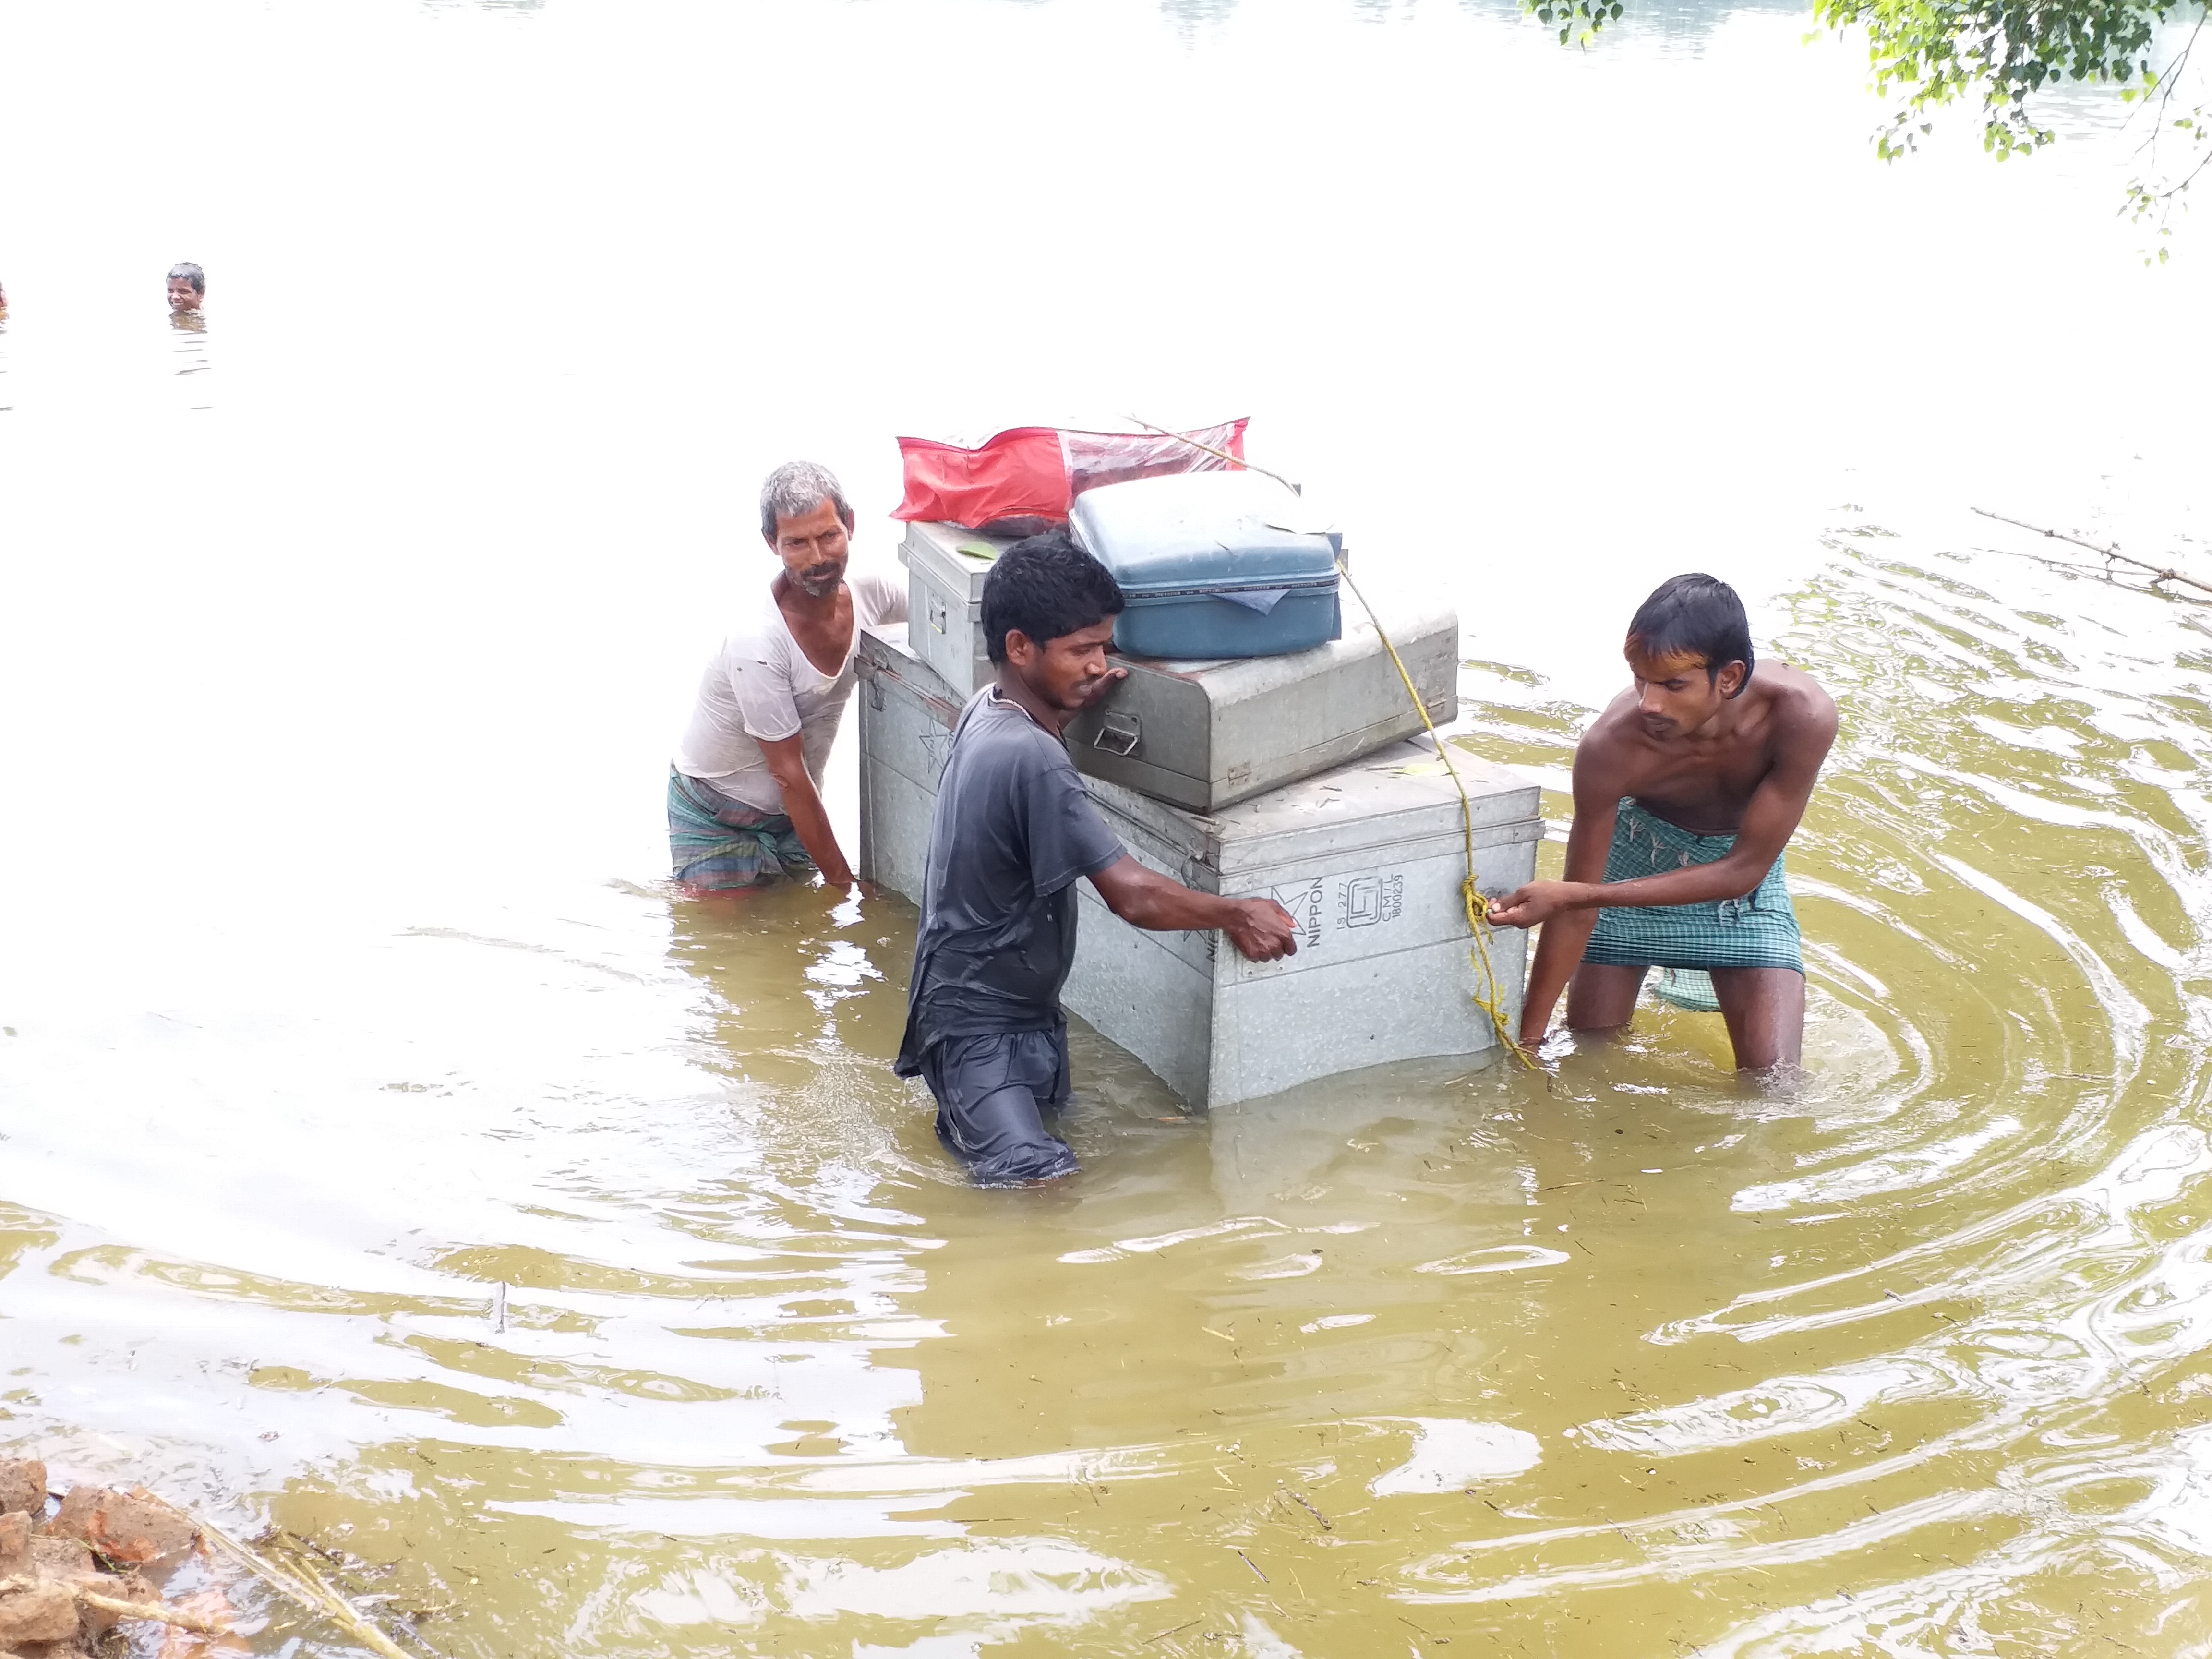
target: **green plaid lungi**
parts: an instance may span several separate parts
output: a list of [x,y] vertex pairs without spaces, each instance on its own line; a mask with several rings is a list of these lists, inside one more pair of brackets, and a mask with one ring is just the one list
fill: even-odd
[[706,782],[671,769],[666,802],[673,877],[678,883],[702,890],[732,890],[763,885],[782,878],[805,879],[817,869],[787,815],[767,813],[722,795]]
[[[1582,959],[1600,965],[1687,969],[1785,968],[1803,973],[1799,927],[1788,894],[1783,857],[1778,856],[1756,890],[1747,897],[1672,906],[1601,908]],[[1658,818],[1630,798],[1621,799],[1603,879],[1608,884],[1717,861],[1731,851],[1735,836],[1696,835]]]

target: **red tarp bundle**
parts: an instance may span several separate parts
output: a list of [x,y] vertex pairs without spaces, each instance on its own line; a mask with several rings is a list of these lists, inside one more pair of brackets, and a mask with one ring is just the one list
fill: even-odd
[[[1163,433],[1097,433],[1030,426],[1002,431],[973,450],[923,439],[899,438],[904,471],[904,497],[892,516],[902,520],[945,521],[970,527],[1018,531],[1066,520],[1074,498],[1090,488],[1140,477],[1229,468],[1231,463]],[[1186,434],[1201,445],[1243,460],[1248,416]]]

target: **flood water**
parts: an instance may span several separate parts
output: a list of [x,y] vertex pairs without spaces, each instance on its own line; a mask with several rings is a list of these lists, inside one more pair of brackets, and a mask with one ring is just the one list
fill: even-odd
[[[0,1427],[71,1479],[142,1479],[248,1534],[273,1522],[335,1553],[349,1584],[444,1655],[1662,1654],[2212,1653],[2212,1170],[2203,1056],[2212,977],[2212,610],[2048,568],[1979,505],[2212,568],[2203,498],[2210,240],[2185,222],[2163,270],[2115,210],[2136,137],[2107,99],[2063,102],[2057,151],[1996,167],[1962,129],[1884,168],[1861,57],[1790,11],[1674,4],[1579,52],[1501,6],[1213,0],[210,2],[197,9],[18,0],[0,14],[0,538],[7,578],[0,686]],[[1123,1054],[1077,1034],[1079,1178],[1051,1191],[971,1191],[936,1148],[922,1099],[890,1076],[915,916],[901,901],[780,891],[738,910],[669,896],[661,778],[704,653],[767,563],[746,520],[762,473],[793,454],[836,466],[860,504],[860,557],[889,561],[897,434],[1135,414],[1169,422],[1253,415],[1252,450],[1336,509],[1373,583],[1449,590],[1466,623],[1467,746],[1540,776],[1557,842],[1573,735],[1618,685],[1624,620],[1660,577],[1707,568],[1744,589],[1760,642],[1836,691],[1844,732],[1790,861],[1810,969],[1809,1080],[1791,1094],[1739,1088],[1717,1018],[1647,1010],[1626,1043],[1564,1052],[1546,1069],[1393,1067],[1194,1116]],[[171,330],[160,283],[179,258],[208,267],[205,331]],[[269,1654],[345,1645],[244,1588]],[[832,802],[852,834],[849,735]]]

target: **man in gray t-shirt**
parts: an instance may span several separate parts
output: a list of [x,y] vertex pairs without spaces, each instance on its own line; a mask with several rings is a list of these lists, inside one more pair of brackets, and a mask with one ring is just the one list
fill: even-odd
[[924,1076],[939,1105],[938,1133],[981,1183],[1005,1184],[1060,1177],[1077,1169],[1072,1152],[1042,1127],[1040,1106],[1062,1104],[1070,1094],[1065,1022],[1058,1000],[1076,950],[1076,881],[1088,877],[1114,914],[1138,927],[1162,930],[1219,928],[1248,959],[1273,960],[1295,951],[1293,919],[1271,899],[1226,899],[1188,889],[1135,861],[1100,817],[1062,743],[1063,727],[1127,674],[1105,660],[1121,597],[1109,574],[1060,530],[1015,543],[997,561],[983,588],[981,622],[998,680],[972,698],[957,723],[935,805],[906,1033],[895,1068],[901,1076]]

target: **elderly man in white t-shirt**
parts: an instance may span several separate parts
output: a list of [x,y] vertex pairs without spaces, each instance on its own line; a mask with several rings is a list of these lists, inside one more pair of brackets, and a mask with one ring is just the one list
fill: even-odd
[[761,495],[761,532],[782,564],[751,613],[726,638],[706,666],[697,702],[672,764],[667,800],[673,872],[677,882],[694,890],[742,890],[820,872],[830,885],[848,888],[854,879],[822,804],[820,787],[837,727],[855,683],[854,659],[860,627],[907,619],[906,586],[883,575],[847,570],[854,513],[834,476],[812,462],[791,462],[770,473]]

